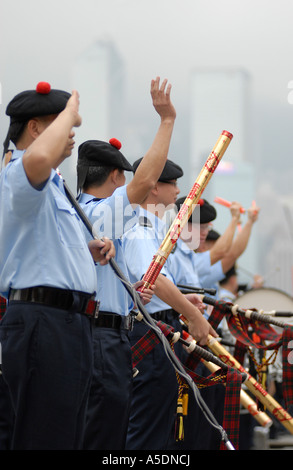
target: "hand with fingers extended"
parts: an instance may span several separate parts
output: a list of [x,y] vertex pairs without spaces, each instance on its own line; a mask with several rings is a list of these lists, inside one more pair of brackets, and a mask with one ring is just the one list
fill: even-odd
[[70,112],[74,118],[73,127],[78,127],[81,125],[82,121],[81,117],[79,114],[79,103],[80,105],[79,97],[79,93],[75,90],[73,90],[71,96],[67,102],[67,104],[65,110]]
[[176,116],[176,111],[171,101],[170,95],[172,86],[170,83],[167,85],[168,80],[164,79],[160,86],[160,77],[158,77],[151,81],[151,94],[153,102],[153,105],[157,112],[160,116],[162,120],[169,119],[175,120]]

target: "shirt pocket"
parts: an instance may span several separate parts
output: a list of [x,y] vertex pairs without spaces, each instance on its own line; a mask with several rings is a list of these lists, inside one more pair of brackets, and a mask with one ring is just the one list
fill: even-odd
[[84,236],[80,226],[80,221],[76,212],[74,208],[69,205],[66,200],[65,200],[60,197],[55,197],[56,213],[56,220],[60,239],[63,244],[69,247],[78,248],[84,248],[86,244]]

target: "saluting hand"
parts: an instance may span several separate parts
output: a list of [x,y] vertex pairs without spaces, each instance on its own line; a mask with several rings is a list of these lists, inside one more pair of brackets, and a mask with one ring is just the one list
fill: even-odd
[[82,122],[82,118],[79,114],[79,103],[80,105],[79,97],[79,93],[75,90],[73,90],[71,96],[67,102],[66,109],[71,112],[74,118],[74,122],[73,125],[74,127],[78,127],[80,126]]
[[115,257],[116,251],[113,242],[106,237],[104,237],[103,240],[91,240],[88,245],[90,251],[95,262],[97,262],[101,265],[103,266],[107,264],[111,258]]

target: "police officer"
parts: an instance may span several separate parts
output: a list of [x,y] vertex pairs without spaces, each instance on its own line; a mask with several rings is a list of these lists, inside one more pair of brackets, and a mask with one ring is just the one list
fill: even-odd
[[[121,152],[121,143],[116,139],[112,139],[108,142],[93,140],[87,141],[79,146],[77,171],[78,177],[78,190],[83,189],[78,200],[93,224],[94,229],[102,238],[105,234],[113,240],[116,250],[115,260],[127,280],[128,273],[121,244],[121,237],[125,231],[137,222],[137,207],[145,198],[156,182],[166,161],[176,113],[170,98],[170,87],[165,79],[161,84],[158,76],[151,84],[151,92],[154,108],[162,119],[152,145],[143,159],[142,166],[126,186],[124,171],[133,172],[132,166]],[[88,408],[84,449],[124,450],[129,416],[130,402],[132,390],[132,354],[128,335],[132,324],[130,313],[134,306],[133,302],[121,281],[109,266],[101,268],[97,266],[98,279],[97,296],[100,302],[99,318],[95,320],[93,333],[94,343],[94,369]],[[147,290],[143,295],[143,303],[149,301],[153,291]],[[134,281],[135,290],[142,283]],[[103,358],[103,367],[101,367],[101,354]]]
[[[139,374],[133,379],[134,386],[126,448],[130,450],[146,449],[151,450],[163,450],[168,449],[169,442],[174,440],[174,431],[178,393],[178,383],[174,368],[169,361],[162,345],[158,344],[151,352],[147,354],[139,364]],[[123,235],[123,247],[131,280],[138,279],[142,277],[148,268],[154,255],[158,250],[166,234],[166,228],[163,218],[167,209],[174,205],[179,192],[177,185],[177,179],[183,175],[182,169],[174,162],[168,160],[155,186],[141,205],[139,216],[139,223]],[[191,332],[201,344],[205,344],[208,334],[216,334],[196,306],[176,288],[172,273],[168,270],[168,258],[159,274],[155,283],[156,288],[155,293],[150,303],[145,306],[148,311],[155,320],[162,321],[172,326],[176,332],[182,330],[177,313],[183,314],[188,319]],[[136,321],[130,335],[132,345],[138,342],[149,329],[145,323]],[[180,358],[182,349],[180,345],[175,344],[175,353]],[[133,164],[135,171],[139,169],[141,162],[141,158]],[[198,304],[198,296],[192,295],[192,300]]]
[[71,95],[61,90],[55,90],[47,83],[38,83],[37,89],[18,93],[8,105],[6,112],[10,119],[10,125],[4,148],[6,154],[10,139],[16,146],[11,161],[0,173],[0,292],[8,301],[8,306],[0,327],[3,378],[8,385],[14,414],[14,424],[11,449],[80,449],[83,438],[85,411],[92,369],[91,319],[95,311],[94,295],[97,283],[94,261],[106,264],[115,253],[112,243],[95,240],[87,245],[79,218],[64,194],[64,189],[56,168],[64,159],[70,156],[74,145],[74,128],[81,124],[78,93],[74,91]]

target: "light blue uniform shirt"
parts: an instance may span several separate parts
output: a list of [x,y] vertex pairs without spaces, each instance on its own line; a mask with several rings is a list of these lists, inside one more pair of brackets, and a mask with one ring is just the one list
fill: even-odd
[[[225,278],[225,275],[223,271],[221,261],[216,262],[215,264],[211,265],[210,260],[210,255],[209,251],[200,253],[196,253],[197,256],[198,270],[202,286],[208,288],[216,289],[218,293],[218,289],[219,287],[218,282]],[[218,295],[216,294],[215,298],[218,298]],[[209,268],[207,272],[207,267]]]
[[193,250],[192,250],[179,238],[176,243],[175,247],[168,257],[169,263],[168,265],[176,284],[180,284],[187,285],[191,287],[201,287],[200,280],[197,271],[197,264],[196,260],[197,256]]
[[13,151],[13,160],[0,172],[0,294],[7,298],[10,288],[20,289],[41,285],[93,293],[97,285],[95,266],[83,232],[82,223],[63,192],[63,185],[55,170],[52,170],[50,178],[41,190],[35,189],[29,182],[23,167],[22,158],[24,151]]
[[[144,219],[145,223],[144,224],[140,223],[137,224],[123,236],[123,249],[130,277],[132,283],[141,279],[149,267],[153,258],[161,244],[166,234],[166,227],[164,222],[152,213],[140,207],[139,214],[140,218]],[[151,301],[145,305],[146,310],[151,314],[163,310],[171,309],[171,307],[154,294]],[[167,267],[168,259],[162,268],[160,273],[166,276],[174,283],[174,279]]]
[[[127,192],[127,186],[123,186],[116,189],[110,197],[97,201],[91,194],[82,193],[79,199],[79,203],[95,228],[95,234],[100,238],[106,236],[112,240],[116,250],[115,261],[126,278],[129,280],[127,267],[122,247],[121,237],[125,231],[137,222],[136,210],[133,209],[128,199]],[[100,302],[100,311],[106,311],[122,315],[127,315],[133,308],[133,302],[128,292],[110,265],[102,266],[96,265],[98,284],[96,288],[97,293],[96,297]]]

